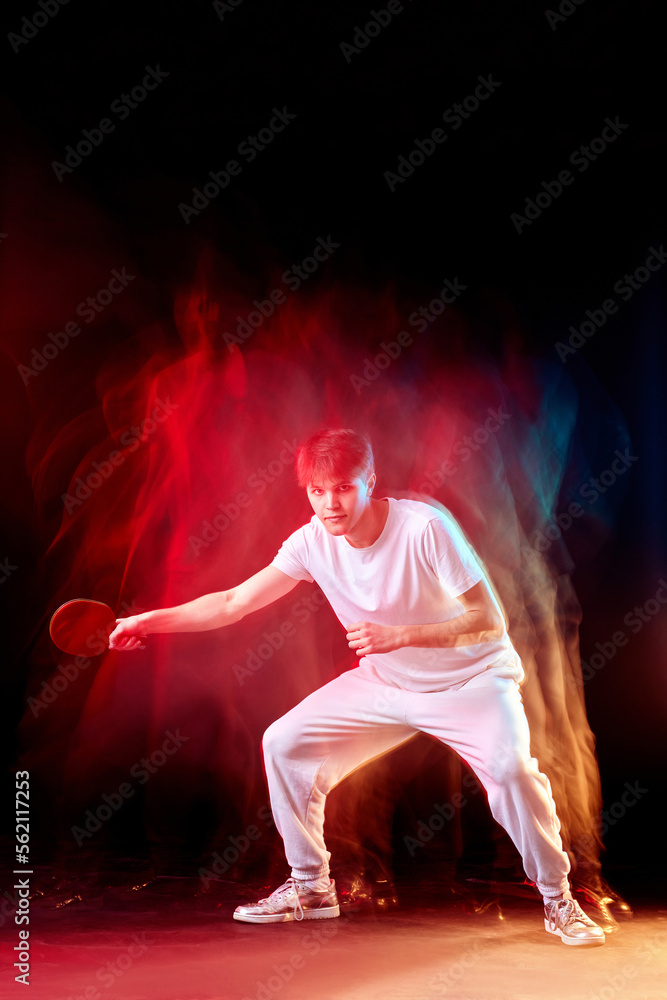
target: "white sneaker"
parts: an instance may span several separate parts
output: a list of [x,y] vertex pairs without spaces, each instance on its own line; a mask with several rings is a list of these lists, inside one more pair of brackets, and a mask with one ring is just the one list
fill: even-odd
[[253,904],[244,904],[237,907],[233,915],[234,919],[244,922],[267,923],[338,917],[340,912],[334,881],[330,882],[328,889],[321,891],[311,889],[298,882],[290,878],[269,896]]
[[585,914],[577,901],[569,899],[562,899],[545,904],[545,918],[544,922],[547,932],[560,936],[563,943],[570,945],[600,945],[605,943],[605,935],[604,930]]

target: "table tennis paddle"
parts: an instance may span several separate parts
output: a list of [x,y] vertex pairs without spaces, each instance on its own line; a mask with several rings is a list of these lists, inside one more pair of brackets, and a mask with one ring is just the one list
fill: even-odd
[[60,606],[52,615],[49,626],[49,633],[55,645],[62,651],[72,655],[93,656],[100,655],[108,649],[108,638],[116,625],[116,615],[108,605],[95,600],[85,599],[73,599]]

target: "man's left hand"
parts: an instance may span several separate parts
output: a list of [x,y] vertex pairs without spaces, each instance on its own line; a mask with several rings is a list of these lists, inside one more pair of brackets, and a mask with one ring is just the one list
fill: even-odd
[[401,648],[401,626],[385,626],[367,622],[358,622],[349,626],[346,637],[350,648],[354,649],[359,657],[375,653],[386,653]]

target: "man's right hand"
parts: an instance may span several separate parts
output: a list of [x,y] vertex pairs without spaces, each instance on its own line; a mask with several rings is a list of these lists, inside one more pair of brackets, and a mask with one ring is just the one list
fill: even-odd
[[126,618],[116,619],[116,626],[109,638],[109,648],[121,651],[128,651],[145,648],[143,641],[149,633],[153,634],[207,631],[235,623],[245,616],[277,600],[295,588],[299,581],[285,574],[272,565],[268,565],[246,581],[231,590],[211,593],[176,607],[159,609]]
[[144,616],[138,615],[122,619],[116,619],[116,627],[109,637],[108,644],[110,649],[115,649],[119,651],[129,651],[139,649],[146,649],[143,641],[146,637],[145,624],[142,630],[142,620]]

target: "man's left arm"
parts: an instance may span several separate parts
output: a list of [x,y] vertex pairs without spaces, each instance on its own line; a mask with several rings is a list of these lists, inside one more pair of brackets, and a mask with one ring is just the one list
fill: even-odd
[[464,613],[447,621],[423,624],[387,626],[366,622],[358,622],[349,626],[347,636],[349,646],[354,649],[359,657],[370,654],[391,652],[403,647],[444,648],[476,644],[496,639],[503,633],[504,624],[486,581],[482,579],[467,591],[457,596],[464,609]]

